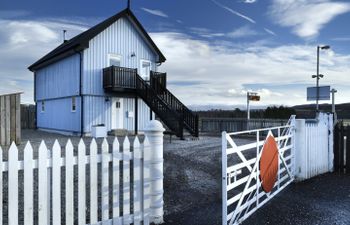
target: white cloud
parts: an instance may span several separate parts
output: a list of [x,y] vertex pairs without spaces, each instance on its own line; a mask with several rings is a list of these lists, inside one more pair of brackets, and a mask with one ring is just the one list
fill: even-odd
[[29,11],[21,10],[0,10],[0,17],[1,19],[5,19],[16,18],[30,15],[31,13]]
[[269,13],[272,18],[274,22],[284,27],[291,27],[294,34],[298,35],[299,37],[306,38],[312,38],[318,35],[320,30],[328,23],[337,16],[350,11],[350,3],[342,2],[336,2],[328,0],[274,0],[269,10]]
[[[315,73],[316,66],[314,46],[302,45],[290,45],[271,47],[264,45],[248,45],[240,44],[227,46],[220,44],[214,45],[204,41],[196,40],[181,33],[152,33],[151,35],[168,60],[161,66],[160,70],[168,72],[169,89],[188,105],[220,105],[245,104],[245,94],[247,90],[256,91],[262,95],[262,101],[255,104],[260,105],[276,104],[291,105],[306,103],[306,87],[314,85],[314,81],[310,76]],[[337,54],[331,51],[329,55],[322,51],[321,60],[321,73],[327,75],[321,80],[321,84],[329,84],[339,89],[342,94],[338,97],[338,102],[347,102],[350,94],[350,83],[347,76],[350,72],[350,56]]]
[[211,0],[213,3],[222,8],[237,16],[238,16],[250,22],[251,23],[255,24],[256,23],[255,20],[254,20],[251,18],[245,15],[244,15],[241,13],[232,9],[227,6],[224,5],[220,3],[215,0]]
[[62,43],[62,30],[67,28],[69,37],[76,35],[87,28],[76,24],[72,22],[66,23],[58,22],[51,18],[42,22],[31,20],[8,20],[0,19],[0,75],[1,81],[0,92],[6,93],[19,90],[24,91],[22,102],[29,103],[33,103],[33,74],[26,68],[47,53]]
[[140,9],[144,10],[144,11],[156,16],[167,18],[168,18],[168,15],[163,12],[159,10],[144,8],[143,7]]
[[224,37],[236,39],[245,37],[249,37],[259,35],[259,33],[251,28],[250,26],[243,26],[236,29],[231,32],[226,33],[224,32],[216,32],[210,29],[197,27],[193,27],[189,28],[189,31],[193,34],[197,35],[201,37],[207,38],[211,38]]
[[346,41],[344,42],[350,41],[350,37],[335,37],[337,38],[333,38],[330,40],[337,41]]
[[242,2],[250,4],[257,2],[257,0],[243,0]]
[[241,27],[229,33],[228,34],[229,37],[234,38],[240,38],[245,37],[258,35],[258,32],[257,32],[249,27],[250,26],[244,26],[242,27]]

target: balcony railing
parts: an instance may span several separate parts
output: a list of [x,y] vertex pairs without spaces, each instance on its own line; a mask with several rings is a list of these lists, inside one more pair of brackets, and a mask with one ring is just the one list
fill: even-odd
[[[151,71],[150,76],[150,83],[151,87],[155,88],[158,93],[166,89],[166,81],[167,83],[166,77],[166,73],[163,73]],[[159,88],[160,88],[160,90],[156,89]]]
[[[136,81],[137,69],[135,69],[113,66],[109,66],[111,67],[104,68],[103,71],[103,85],[104,89],[108,90],[127,89],[136,89]],[[151,87],[155,87],[159,90],[155,90],[159,93],[166,89],[166,73],[162,73],[151,71],[150,74],[150,83]]]
[[136,89],[136,81],[137,69],[126,68],[114,66],[109,66],[111,67],[104,68],[103,71],[103,85],[104,89],[110,90],[121,89]]

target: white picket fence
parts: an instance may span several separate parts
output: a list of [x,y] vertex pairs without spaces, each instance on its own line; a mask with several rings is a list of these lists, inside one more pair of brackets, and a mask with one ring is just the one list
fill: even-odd
[[331,114],[320,113],[316,120],[310,120],[300,119],[296,120],[296,166],[296,170],[295,172],[297,180],[304,180],[324,173],[333,171],[333,162],[334,158],[333,147],[333,115]]
[[[106,224],[140,224],[161,223],[163,219],[163,142],[162,127],[156,124],[155,129],[150,129],[142,144],[137,136],[131,144],[127,136],[122,145],[115,139],[110,149],[109,144],[104,140],[99,151],[96,141],[93,139],[88,149],[82,140],[81,140],[76,150],[69,139],[64,149],[64,157],[61,156],[63,150],[56,140],[50,152],[43,140],[38,150],[38,159],[33,158],[33,149],[29,141],[25,147],[23,160],[19,160],[18,149],[13,143],[8,152],[8,161],[2,161],[3,152],[0,147],[0,167],[3,173],[0,173],[0,206],[2,210],[0,216],[0,225],[4,224],[15,225],[21,224],[30,225],[37,224],[41,225]],[[7,201],[3,201],[3,192],[7,185]],[[19,174],[23,174],[22,182],[19,178]],[[5,174],[8,179],[3,179]],[[7,209],[7,213],[3,212]]]

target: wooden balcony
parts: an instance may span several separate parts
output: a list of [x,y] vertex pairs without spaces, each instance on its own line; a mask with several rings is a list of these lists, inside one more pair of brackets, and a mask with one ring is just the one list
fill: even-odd
[[136,81],[137,69],[126,68],[114,66],[109,66],[111,67],[104,68],[103,71],[103,86],[106,91],[116,91],[120,92],[129,91],[135,91],[136,89]]
[[[103,86],[106,91],[115,92],[134,92],[137,88],[137,84],[136,80],[137,76],[137,69],[128,68],[113,66],[111,66],[103,69]],[[150,75],[150,79],[149,83],[151,87],[157,88],[157,92],[161,92],[166,89],[166,73],[162,73],[151,71]]]

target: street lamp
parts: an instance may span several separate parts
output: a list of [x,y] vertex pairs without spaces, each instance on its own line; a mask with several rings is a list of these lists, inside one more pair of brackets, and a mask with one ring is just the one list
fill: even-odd
[[337,116],[335,106],[335,93],[337,93],[337,90],[333,88],[330,92],[332,93],[332,111],[334,119],[335,124],[337,120]]
[[316,88],[317,92],[316,101],[316,112],[319,112],[319,79],[324,77],[324,75],[320,74],[319,73],[319,59],[320,49],[322,50],[326,50],[330,49],[330,47],[329,45],[326,45],[322,46],[317,46],[317,73],[316,75],[312,75],[312,78],[316,78]]

